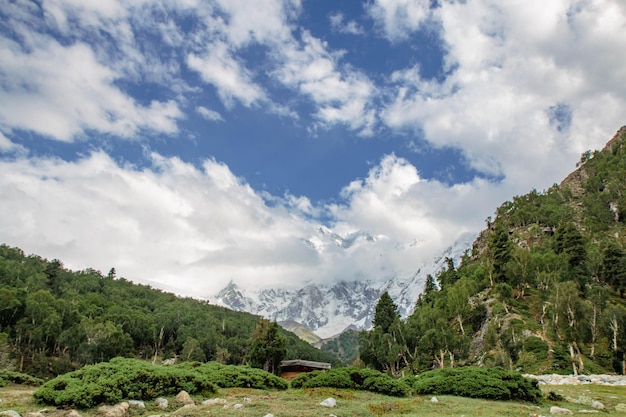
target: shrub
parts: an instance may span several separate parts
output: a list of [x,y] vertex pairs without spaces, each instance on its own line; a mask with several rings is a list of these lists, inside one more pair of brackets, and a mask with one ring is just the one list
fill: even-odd
[[291,384],[292,388],[316,388],[320,387],[337,388],[364,390],[391,396],[406,396],[410,391],[408,386],[401,381],[396,380],[381,372],[371,369],[349,367],[322,371],[316,371],[301,374],[292,380]]
[[115,403],[125,399],[149,400],[161,396],[175,395],[183,389],[191,394],[211,394],[217,392],[218,387],[226,388],[237,387],[264,389],[287,389],[288,382],[268,372],[243,366],[224,365],[213,363],[188,362],[174,366],[152,365],[147,362],[133,359],[115,358],[109,362],[85,367],[79,370],[58,377],[43,385],[34,395],[37,400],[50,405],[80,408],[89,408],[102,403]]
[[289,384],[287,381],[271,373],[255,368],[245,366],[223,365],[216,362],[209,363],[200,365],[197,370],[208,377],[210,381],[222,388],[231,388],[236,387],[243,388],[266,389],[273,389],[284,390],[288,388]]
[[525,378],[519,373],[497,368],[464,367],[435,370],[426,372],[414,378],[412,382],[413,391],[417,394],[452,395],[474,398],[479,398],[495,400],[513,400],[533,402],[538,402],[542,395],[536,380]]
[[66,406],[78,408],[88,408],[103,403],[115,403],[125,399],[134,399],[147,400],[162,396],[173,395],[181,390],[185,390],[190,393],[215,393],[218,389],[207,377],[199,373],[183,369],[150,364],[142,361],[131,359],[116,358],[107,363],[102,363],[85,367],[79,370],[62,375],[44,384],[34,395],[35,399],[44,403],[57,406]]
[[24,385],[39,386],[43,384],[44,380],[40,378],[34,377],[30,375],[18,372],[11,371],[5,370],[0,370],[0,378],[6,382],[10,382],[16,384]]

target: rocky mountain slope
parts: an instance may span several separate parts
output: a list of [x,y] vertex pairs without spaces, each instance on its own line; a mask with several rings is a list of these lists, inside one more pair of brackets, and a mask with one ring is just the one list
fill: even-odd
[[[398,306],[400,314],[405,317],[411,314],[418,296],[424,288],[425,279],[428,274],[434,275],[446,266],[446,258],[454,259],[457,264],[465,251],[470,248],[475,236],[469,234],[464,236],[431,262],[423,264],[412,276],[404,276],[397,274],[382,282],[362,281],[345,281],[329,284],[310,284],[302,288],[292,290],[277,288],[272,288],[255,291],[250,291],[240,287],[233,280],[213,298],[216,304],[240,311],[244,311],[278,321],[294,321],[309,328],[322,338],[332,337],[348,329],[371,329],[375,306],[381,294],[387,290]],[[337,235],[338,244],[349,247],[349,242]],[[347,238],[351,240],[355,236],[362,237],[362,233]]]

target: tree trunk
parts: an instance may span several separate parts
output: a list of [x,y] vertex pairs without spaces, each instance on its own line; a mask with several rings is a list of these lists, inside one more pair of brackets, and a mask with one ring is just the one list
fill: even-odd
[[595,353],[595,344],[596,340],[597,324],[597,308],[594,304],[593,309],[593,313],[591,319],[591,346],[590,357],[594,359]]
[[570,355],[572,360],[572,365],[574,377],[578,375],[578,371],[576,365],[576,360],[574,351],[573,344],[569,344]]

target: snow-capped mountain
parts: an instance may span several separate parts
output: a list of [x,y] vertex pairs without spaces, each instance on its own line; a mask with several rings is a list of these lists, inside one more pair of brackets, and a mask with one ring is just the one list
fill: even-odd
[[[420,267],[415,274],[407,276],[396,274],[390,278],[381,282],[363,281],[345,281],[329,284],[310,284],[296,290],[276,288],[263,289],[256,291],[240,288],[233,280],[212,299],[218,304],[235,310],[248,312],[278,321],[295,321],[309,328],[322,338],[332,337],[348,329],[371,329],[376,304],[383,292],[387,291],[397,304],[401,316],[405,317],[412,313],[416,301],[423,288],[427,274],[435,275],[446,266],[445,258],[452,258],[457,266],[464,252],[471,247],[475,235],[466,235],[444,251],[441,255]],[[339,245],[349,245],[357,239],[376,239],[366,234],[355,234],[348,239],[337,237]],[[321,242],[306,242],[318,246]]]

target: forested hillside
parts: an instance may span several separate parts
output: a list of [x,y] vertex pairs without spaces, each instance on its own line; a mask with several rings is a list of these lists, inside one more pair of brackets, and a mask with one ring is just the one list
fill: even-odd
[[[59,260],[47,260],[35,255],[25,255],[22,250],[0,244],[0,367],[14,369],[40,376],[51,376],[75,369],[83,365],[104,361],[117,356],[135,357],[151,360],[161,360],[176,357],[180,360],[215,361],[227,364],[256,364],[259,344],[265,343],[260,339],[279,327],[250,314],[237,312],[190,298],[182,298],[142,285],[137,285],[116,276],[113,269],[106,276],[95,270],[73,271],[64,268]],[[338,363],[330,354],[319,351],[289,332],[279,329],[286,351],[285,359],[304,359]]]
[[423,293],[417,301],[415,312],[405,321],[400,320],[392,299],[382,296],[377,306],[374,330],[360,334],[360,357],[366,364],[397,374],[404,369],[415,371],[471,364],[491,366],[498,365],[533,373],[625,373],[626,325],[626,165],[626,128],[622,128],[603,150],[583,153],[576,170],[561,183],[541,192],[535,190],[504,203],[497,209],[494,219],[487,219],[487,226],[458,266],[449,260],[447,268],[436,277],[429,276]]

